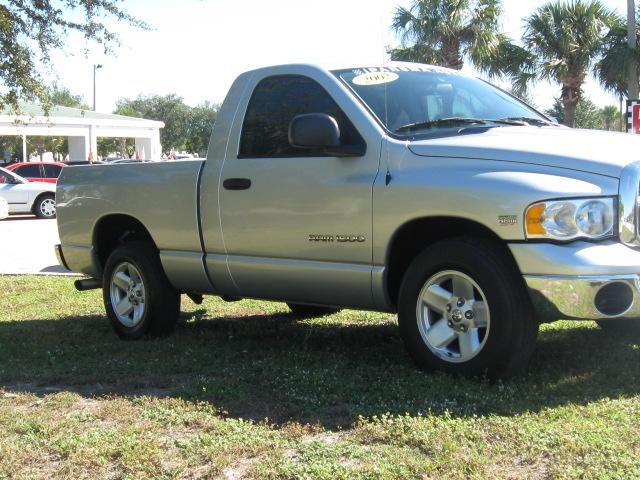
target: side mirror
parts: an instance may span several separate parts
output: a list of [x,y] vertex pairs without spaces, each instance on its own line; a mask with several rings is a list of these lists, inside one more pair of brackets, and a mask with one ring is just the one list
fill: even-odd
[[322,149],[340,146],[340,131],[336,120],[332,117],[326,114],[320,113],[312,113],[310,114],[304,114],[294,117],[289,126],[289,141],[292,146],[300,148],[318,148]]
[[325,154],[338,157],[363,156],[366,152],[366,145],[343,145],[341,141],[341,136],[340,129],[336,120],[332,117],[323,113],[312,113],[308,114],[302,114],[294,117],[289,126],[289,133],[288,131],[289,143],[293,146],[299,148],[322,150]]

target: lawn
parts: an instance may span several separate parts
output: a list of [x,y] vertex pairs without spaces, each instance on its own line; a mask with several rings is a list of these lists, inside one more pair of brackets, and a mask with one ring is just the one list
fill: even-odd
[[76,293],[70,278],[0,276],[0,478],[454,478],[640,478],[640,337],[619,338],[603,333],[591,322],[561,322],[543,327],[528,375],[502,384],[419,372],[408,359],[397,332],[395,316],[347,310],[328,317],[306,320],[293,319],[284,304],[250,301],[227,303],[212,297],[199,306],[184,298],[182,319],[173,337],[127,343],[116,338],[104,316],[100,291]]

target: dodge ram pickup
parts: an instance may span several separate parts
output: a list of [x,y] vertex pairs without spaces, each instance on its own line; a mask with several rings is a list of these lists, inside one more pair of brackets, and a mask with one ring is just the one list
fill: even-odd
[[398,313],[400,335],[418,367],[468,375],[507,376],[523,370],[533,351],[540,323],[560,319],[596,320],[601,328],[624,333],[638,327],[640,316],[640,236],[638,226],[638,199],[640,180],[640,140],[631,135],[577,130],[560,126],[514,97],[480,79],[455,71],[421,64],[391,63],[383,66],[331,70],[309,65],[274,66],[244,73],[234,81],[215,121],[206,159],[180,162],[94,166],[64,169],[57,186],[58,258],[65,267],[90,277],[76,282],[79,289],[102,288],[106,313],[117,334],[124,338],[169,334],[178,319],[181,293],[199,301],[206,293],[227,299],[252,298],[285,301],[296,315],[321,315],[342,307]]

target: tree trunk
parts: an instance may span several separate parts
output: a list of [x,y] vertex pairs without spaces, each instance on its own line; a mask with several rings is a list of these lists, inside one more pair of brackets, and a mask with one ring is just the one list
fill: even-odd
[[581,90],[580,86],[573,85],[565,83],[562,88],[561,98],[564,110],[564,118],[563,125],[573,128],[575,123],[575,114],[578,102],[581,95]]
[[456,37],[447,37],[443,40],[441,49],[442,61],[442,66],[457,70],[461,70],[464,64],[461,52],[460,40]]
[[[637,46],[636,29],[636,19],[635,0],[627,0],[627,36],[628,46],[631,51],[635,51]],[[635,56],[631,55],[628,61],[629,62],[627,74],[628,80],[628,99],[637,99],[639,94],[637,65]]]

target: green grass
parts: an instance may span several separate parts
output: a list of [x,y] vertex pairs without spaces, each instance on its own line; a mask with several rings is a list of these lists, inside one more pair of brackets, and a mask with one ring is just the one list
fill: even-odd
[[69,277],[0,277],[0,478],[514,478],[640,478],[640,337],[619,338],[604,333],[589,322],[561,322],[543,327],[528,375],[502,384],[419,372],[408,359],[397,332],[395,316],[346,310],[328,317],[296,321],[283,304],[252,301],[226,303],[211,297],[200,307],[184,299],[182,319],[174,335],[166,339],[131,342],[119,341],[107,323],[99,291],[76,293]]

